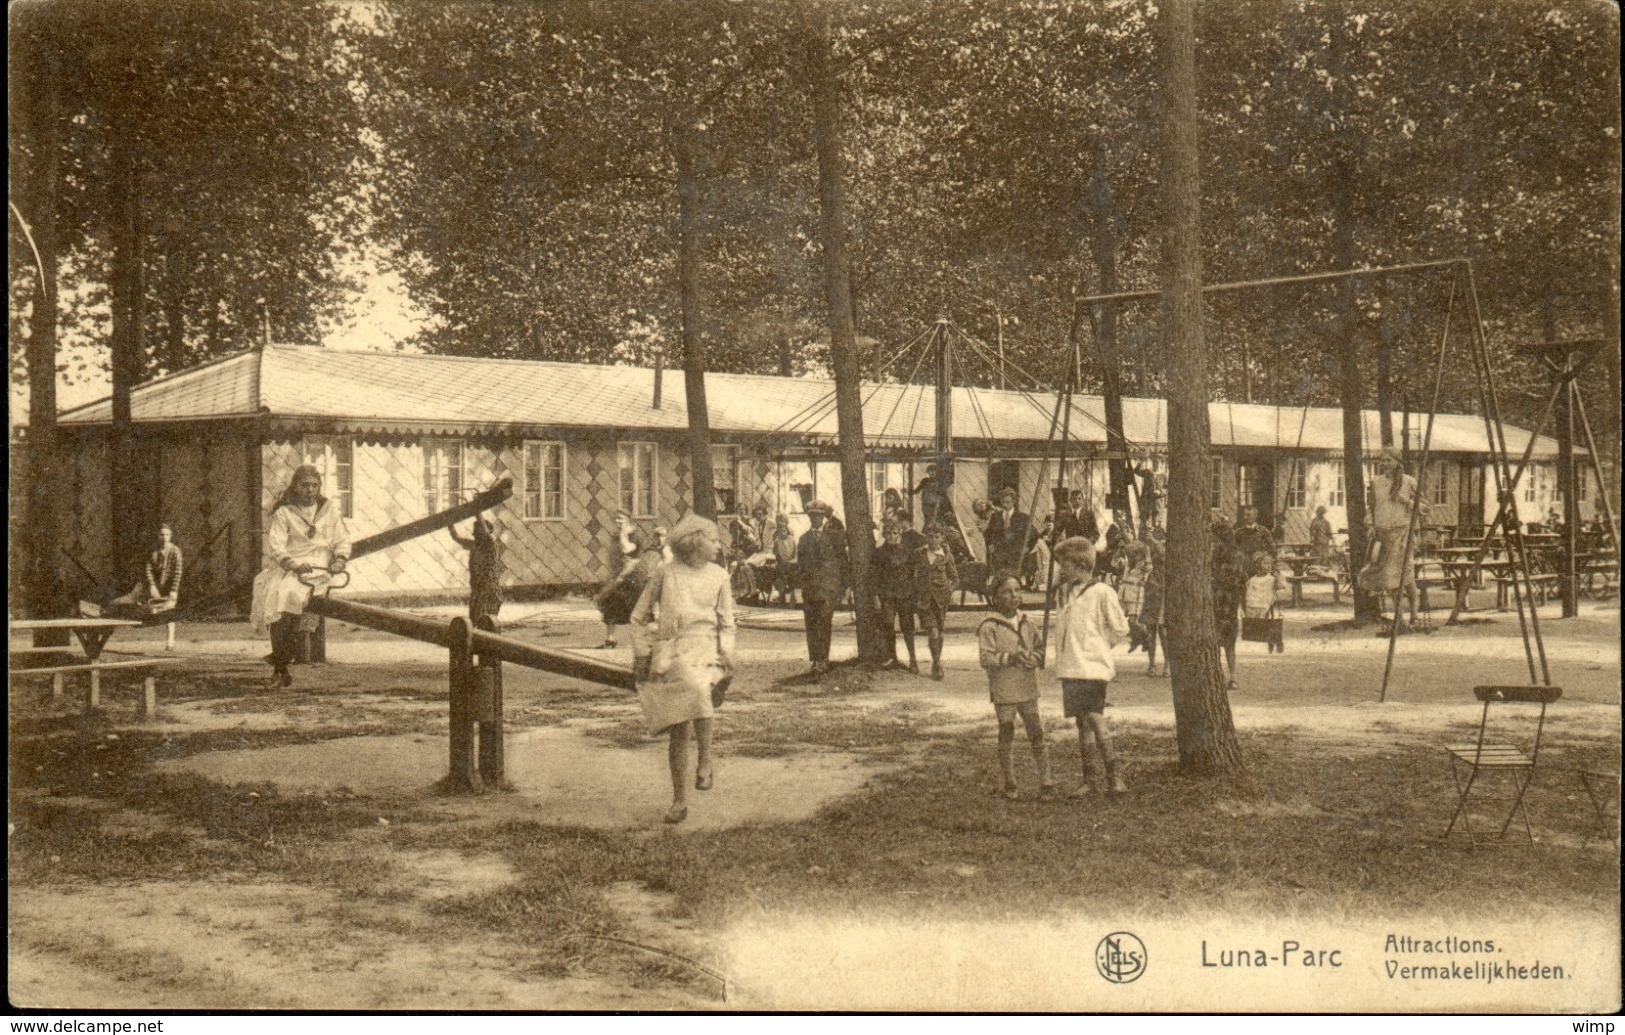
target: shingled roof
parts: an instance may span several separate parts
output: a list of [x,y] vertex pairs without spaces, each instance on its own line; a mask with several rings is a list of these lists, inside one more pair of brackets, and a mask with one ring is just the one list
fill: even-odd
[[[682,370],[665,371],[662,408],[652,407],[654,371],[646,368],[372,352],[271,345],[234,354],[139,386],[132,393],[132,417],[138,425],[253,418],[355,433],[492,433],[574,428],[681,431],[688,421]],[[833,441],[837,429],[831,380],[713,372],[706,379],[710,426],[731,439],[782,448]],[[1336,408],[1210,403],[1211,440],[1223,447],[1341,452],[1343,416]],[[1055,403],[1053,395],[961,387],[953,389],[954,436],[960,441],[1048,442]],[[930,449],[934,434],[934,387],[868,383],[864,388],[865,437],[869,445]],[[1166,403],[1158,399],[1124,399],[1124,433],[1130,444],[1157,449],[1167,443]],[[1431,445],[1434,453],[1488,453],[1483,420],[1475,415],[1439,414]],[[1104,403],[1099,397],[1077,396],[1070,424],[1073,441],[1105,445]],[[63,411],[59,421],[69,427],[111,423],[110,399]],[[1507,446],[1515,455],[1523,451],[1529,432],[1508,425]],[[1365,441],[1380,442],[1378,413],[1365,411]],[[1556,455],[1556,441],[1542,435],[1535,454]],[[1414,428],[1426,415],[1413,415]]]

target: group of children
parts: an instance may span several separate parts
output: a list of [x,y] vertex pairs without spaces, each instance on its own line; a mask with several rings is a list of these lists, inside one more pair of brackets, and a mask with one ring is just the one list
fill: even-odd
[[[1108,685],[1116,674],[1111,649],[1131,633],[1131,624],[1115,590],[1096,571],[1096,549],[1089,540],[1077,536],[1058,543],[1053,554],[1059,577],[1054,652],[1055,674],[1060,683],[1064,715],[1075,721],[1084,782],[1070,792],[1074,798],[1109,788],[1115,795],[1127,792],[1120,759],[1114,753],[1104,710]],[[983,621],[978,631],[979,661],[986,671],[999,729],[998,753],[1002,794],[1013,801],[1021,797],[1014,771],[1014,722],[1021,718],[1036,762],[1040,799],[1053,799],[1057,794],[1038,706],[1038,670],[1044,667],[1047,646],[1031,619],[1020,611],[1020,581],[1016,575],[1004,575],[992,587],[992,614]]]
[[[1121,573],[1098,566],[1096,548],[1087,538],[1064,539],[1053,551],[1057,572],[1055,674],[1061,686],[1064,716],[1076,722],[1084,783],[1071,793],[1082,796],[1107,786],[1115,794],[1127,790],[1103,712],[1107,688],[1117,671],[1110,651],[1127,637],[1131,651],[1143,646],[1149,658],[1148,674],[1157,673],[1156,647],[1163,640],[1163,553],[1158,542],[1135,540],[1123,545]],[[1015,720],[1021,718],[1035,759],[1041,799],[1057,795],[1038,707],[1038,669],[1044,668],[1046,646],[1033,621],[1020,611],[1020,580],[1014,575],[999,576],[992,588],[992,614],[982,622],[978,635],[980,664],[986,671],[999,729],[998,752],[1003,794],[1013,800],[1020,796],[1013,765]],[[1230,676],[1229,688],[1234,689],[1236,631],[1239,618],[1274,619],[1276,601],[1287,586],[1268,553],[1244,556],[1219,529],[1215,553],[1230,551],[1235,568],[1214,579],[1214,608]],[[1278,623],[1265,641],[1271,654],[1284,651]]]
[[931,678],[941,681],[944,677],[941,663],[946,615],[954,591],[958,586],[958,570],[944,530],[940,524],[930,524],[922,534],[903,521],[894,517],[883,524],[883,544],[876,550],[875,559],[879,604],[888,639],[886,667],[905,668],[896,651],[896,635],[901,631],[908,658],[906,670],[919,674],[915,638],[916,618],[926,635],[932,663]]

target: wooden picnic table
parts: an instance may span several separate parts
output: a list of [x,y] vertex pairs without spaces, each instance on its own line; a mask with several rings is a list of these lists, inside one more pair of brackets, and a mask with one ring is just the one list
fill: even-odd
[[[105,671],[133,672],[142,675],[143,697],[143,714],[150,718],[156,715],[156,683],[154,672],[165,663],[162,658],[118,655],[111,660],[103,659],[103,649],[116,630],[126,627],[140,627],[143,623],[134,620],[106,618],[68,618],[56,619],[13,620],[9,624],[9,633],[31,632],[36,640],[32,646],[10,649],[9,675],[51,676],[53,701],[62,697],[65,675],[87,672],[89,679],[86,705],[93,710],[100,707],[101,673]],[[43,632],[65,630],[73,633],[84,653],[86,661],[78,662],[66,660],[73,648],[38,643]],[[26,658],[45,661],[44,666],[18,665],[18,660]]]
[[1287,564],[1292,570],[1293,576],[1303,577],[1308,566],[1317,560],[1314,554],[1303,552],[1288,552],[1284,551],[1277,555],[1278,560]]
[[16,619],[9,622],[10,633],[29,632],[34,634],[34,645],[36,649],[51,650],[39,643],[41,632],[56,630],[67,630],[75,636],[89,661],[96,661],[109,639],[119,628],[138,627],[143,624],[136,620],[105,618],[79,618],[39,619]]

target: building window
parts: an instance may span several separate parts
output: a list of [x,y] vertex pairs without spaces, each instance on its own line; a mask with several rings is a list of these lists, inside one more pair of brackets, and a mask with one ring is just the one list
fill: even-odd
[[463,442],[454,440],[429,440],[423,444],[423,499],[426,513],[431,514],[452,508],[463,502]]
[[1290,461],[1284,505],[1286,509],[1308,509],[1308,462],[1305,458]]
[[1256,480],[1253,476],[1252,465],[1243,463],[1237,465],[1237,475],[1238,507],[1256,506],[1255,496]]
[[1577,502],[1583,502],[1587,500],[1588,485],[1587,480],[1588,470],[1583,467],[1577,467],[1575,473],[1575,493]]
[[1346,507],[1346,476],[1343,464],[1340,459],[1334,466],[1335,475],[1333,487],[1328,497],[1328,506],[1337,508]]
[[739,504],[737,471],[738,463],[738,447],[730,445],[712,445],[710,449],[713,483],[718,514],[730,514],[737,513]]
[[870,504],[872,517],[878,521],[884,514],[884,503],[885,491],[888,487],[888,465],[882,462],[868,464],[869,481],[871,496]]
[[303,463],[313,466],[322,474],[323,493],[338,504],[342,517],[353,518],[353,447],[350,439],[334,437],[306,437],[303,441]]
[[1217,510],[1222,508],[1222,458],[1213,455],[1210,459],[1209,490],[1209,509]]
[[1543,469],[1538,465],[1530,465],[1524,473],[1523,492],[1523,498],[1525,502],[1536,502],[1538,494],[1538,488],[1539,476]]
[[565,445],[557,442],[526,442],[524,446],[523,497],[524,518],[529,519],[560,519],[564,517]]
[[1426,498],[1429,503],[1436,506],[1443,506],[1448,503],[1449,493],[1449,469],[1443,462],[1437,464],[1431,476],[1433,481],[1427,488]]
[[655,518],[655,472],[657,460],[656,446],[652,443],[621,443],[618,448],[618,458],[620,481],[620,507],[633,517],[644,518]]

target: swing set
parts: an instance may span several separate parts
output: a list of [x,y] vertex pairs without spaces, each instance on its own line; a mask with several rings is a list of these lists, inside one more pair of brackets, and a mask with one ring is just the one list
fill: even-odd
[[[1456,574],[1457,599],[1447,624],[1455,624],[1464,607],[1467,587],[1479,578],[1495,537],[1504,534],[1511,560],[1511,589],[1531,683],[1552,684],[1535,602],[1537,596],[1529,546],[1518,518],[1514,496],[1561,392],[1572,391],[1580,367],[1566,359],[1556,388],[1516,465],[1512,461],[1471,260],[1449,259],[1205,285],[1204,295],[1327,283],[1372,276],[1450,271],[1442,328],[1434,352],[1432,388],[1416,461],[1416,479],[1400,572],[1413,572],[1434,433],[1449,358],[1458,346],[1452,334],[1458,304],[1464,309],[1465,343],[1499,504],[1473,561]],[[862,401],[866,412],[884,390],[891,392],[890,406],[872,441],[883,442],[892,433],[893,421],[912,396],[912,409],[903,434],[911,439],[929,387],[918,380],[929,361],[935,384],[935,459],[950,469],[956,455],[952,413],[955,371],[968,374],[961,357],[967,353],[995,370],[1002,385],[1006,372],[1018,373],[1025,384],[1011,389],[1049,421],[1049,434],[1039,459],[1043,465],[1026,513],[1033,514],[1047,481],[1049,463],[1059,433],[1057,499],[1071,488],[1066,483],[1069,446],[1086,444],[1071,428],[1074,414],[1099,427],[1106,437],[1105,459],[1127,459],[1150,452],[1075,402],[1081,361],[1081,347],[1069,345],[1062,376],[1052,409],[1036,398],[1045,383],[942,316],[874,371]],[[835,410],[833,389],[766,434],[757,449],[805,434]],[[1393,617],[1379,700],[1386,700],[1401,624],[1400,599],[1409,580],[1401,577],[1399,588],[1382,591],[1392,595]],[[1074,301],[1075,314],[1087,307],[1157,300],[1162,292],[1144,289],[1081,297]],[[968,402],[989,460],[993,459],[994,429],[969,377],[962,396]],[[1579,398],[1571,396],[1584,425],[1594,471],[1602,482],[1591,431]],[[1311,408],[1306,402],[1300,415],[1295,447],[1301,451]],[[882,380],[913,358],[901,385]],[[1283,448],[1282,407],[1275,406],[1277,451]],[[1409,455],[1409,412],[1407,408],[1402,449]],[[1362,452],[1367,451],[1369,432],[1362,414]],[[960,525],[958,512],[949,504],[953,522]],[[1350,559],[1352,576],[1362,559]],[[1166,418],[1159,406],[1158,423]]]

